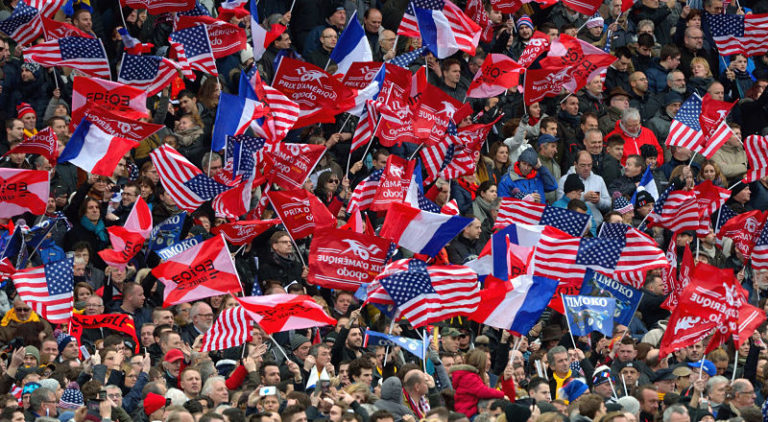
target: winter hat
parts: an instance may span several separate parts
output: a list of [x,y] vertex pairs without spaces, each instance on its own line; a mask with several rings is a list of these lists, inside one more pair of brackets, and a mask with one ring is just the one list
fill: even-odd
[[596,16],[591,18],[586,22],[585,27],[590,28],[603,27],[604,23],[604,19],[600,16]]
[[39,364],[40,360],[40,353],[38,349],[34,346],[26,346],[25,351],[25,355],[31,355],[35,357]]
[[604,370],[598,372],[594,374],[592,381],[592,385],[595,386],[599,385],[603,383],[611,381],[610,380],[611,374],[609,370]]
[[84,398],[82,393],[79,389],[79,385],[75,382],[71,382],[68,386],[64,391],[59,402],[58,407],[66,409],[76,409],[84,405]]
[[563,192],[567,194],[567,193],[580,190],[583,192],[585,188],[584,184],[580,178],[577,174],[574,173],[567,176],[565,180],[563,188]]
[[618,212],[623,215],[628,213],[634,210],[633,206],[624,196],[620,195],[614,199],[613,204],[613,210]]
[[234,370],[237,365],[236,361],[229,359],[222,359],[217,362],[215,366],[217,371],[219,375],[223,376],[227,376]]
[[329,18],[338,11],[342,10],[346,10],[342,2],[336,1],[328,8],[326,16],[326,19]]
[[582,395],[588,390],[588,386],[582,381],[578,379],[574,379],[571,381],[561,389],[566,398],[570,403],[577,399]]
[[60,354],[63,351],[69,343],[74,342],[77,344],[77,340],[74,336],[68,335],[64,335],[57,338],[58,349]]
[[306,336],[300,335],[294,335],[290,342],[291,348],[292,351],[297,349],[302,345],[311,341]]
[[37,72],[40,69],[40,65],[36,63],[26,62],[21,65],[21,69],[23,70],[27,70],[33,73]]
[[741,181],[740,181],[734,185],[731,189],[731,198],[733,198],[746,188],[749,186]]
[[670,105],[671,104],[676,103],[680,103],[684,102],[682,97],[679,93],[672,91],[671,91],[664,95],[664,105],[665,107]]
[[166,405],[166,398],[163,396],[155,393],[149,392],[143,402],[144,411],[146,415],[150,415],[156,411],[160,409]]
[[528,164],[532,166],[536,166],[538,162],[538,155],[531,147],[522,152],[518,159],[518,162],[523,162]]
[[525,422],[529,419],[531,415],[531,411],[529,407],[521,404],[516,403],[512,403],[505,406],[504,412],[507,422]]
[[640,410],[640,403],[635,397],[631,396],[625,396],[618,399],[617,402],[622,406],[625,411],[635,414],[638,414]]
[[20,118],[26,114],[31,113],[36,116],[36,113],[32,107],[29,103],[28,103],[23,102],[16,106],[17,110],[17,117]]
[[644,159],[656,157],[658,156],[658,152],[654,146],[647,144],[645,144],[640,147],[640,154],[642,157]]
[[643,190],[638,192],[637,193],[635,201],[635,209],[640,208],[644,206],[649,203],[653,203],[655,202],[652,196],[649,192]]
[[521,26],[527,26],[531,29],[533,30],[535,28],[531,19],[528,15],[522,15],[517,21],[516,26],[517,30],[519,30]]

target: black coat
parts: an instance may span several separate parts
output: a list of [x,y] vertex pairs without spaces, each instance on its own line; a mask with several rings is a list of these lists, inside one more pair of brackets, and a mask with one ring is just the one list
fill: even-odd
[[299,260],[286,259],[272,252],[260,260],[259,271],[259,279],[262,283],[268,280],[273,280],[278,281],[284,286],[294,281],[300,282],[302,279],[303,268]]

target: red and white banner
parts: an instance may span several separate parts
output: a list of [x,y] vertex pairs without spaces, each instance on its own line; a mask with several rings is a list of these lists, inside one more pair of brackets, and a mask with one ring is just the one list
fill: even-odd
[[447,127],[452,120],[455,113],[461,108],[463,104],[432,84],[427,84],[414,111],[412,126],[417,142],[429,145],[435,145],[441,142],[445,137]]
[[708,92],[702,100],[702,108],[699,120],[703,136],[702,143],[696,150],[708,159],[711,159],[715,152],[735,134],[725,122],[726,117],[736,102],[732,103],[712,99]]
[[359,90],[367,87],[377,74],[383,64],[382,62],[353,62],[349,68],[343,78],[342,83],[346,86],[350,88]]
[[412,121],[413,114],[406,102],[395,101],[388,105],[383,105],[379,108],[380,118],[376,129],[375,136],[379,138],[380,144],[384,146],[389,147],[402,144],[404,142],[417,142],[413,132]]
[[597,76],[618,58],[590,44],[576,38],[562,34],[551,43],[548,55],[539,62],[543,68],[558,68],[566,65],[569,78],[562,85],[571,93],[575,93],[583,87],[591,80]]
[[9,168],[0,168],[0,218],[7,218],[28,212],[38,215],[44,214],[47,206],[50,186],[49,175],[47,171],[13,169]]
[[51,165],[55,165],[59,154],[58,149],[58,139],[51,127],[46,127],[30,138],[25,139],[11,150],[5,153],[3,156],[19,153],[43,155]]
[[543,52],[549,51],[550,45],[550,39],[548,35],[539,31],[535,31],[522,53],[517,63],[524,68],[528,68]]
[[134,120],[148,116],[146,106],[147,92],[129,85],[97,78],[91,78],[77,75],[74,79],[72,97],[72,121],[75,126],[80,122],[88,102],[95,104],[113,112]]
[[193,301],[230,292],[234,293],[242,291],[240,281],[233,261],[225,241],[222,236],[216,236],[171,257],[168,261],[160,264],[152,270],[152,274],[165,285],[163,307],[171,305]]
[[379,183],[378,189],[372,203],[370,209],[376,211],[386,211],[393,202],[400,203],[404,201],[411,181],[416,162],[413,160],[407,160],[392,154],[387,157],[387,163]]
[[335,325],[337,321],[325,313],[324,309],[309,296],[288,294],[274,294],[263,296],[234,297],[254,321],[268,334],[285,331],[328,325]]
[[105,108],[90,103],[83,111],[83,117],[87,117],[90,122],[107,134],[113,136],[128,139],[139,143],[164,127],[160,124],[147,123],[128,118],[114,113]]
[[507,56],[502,54],[488,54],[485,59],[484,62],[471,83],[467,93],[467,97],[476,98],[483,98],[490,97],[502,94],[508,89],[519,84],[520,73],[525,69],[516,62]]
[[332,228],[315,231],[310,251],[308,281],[313,284],[327,288],[355,291],[364,283],[370,283],[384,268],[390,241],[378,237],[347,230]]
[[145,239],[140,233],[132,232],[121,226],[112,226],[107,229],[110,239],[112,245],[112,249],[105,249],[98,251],[98,254],[106,264],[112,266],[120,268],[125,268],[128,262],[140,251],[143,246]]
[[43,24],[44,34],[46,37],[46,41],[72,36],[88,38],[94,38],[94,36],[83,31],[70,24],[53,20],[45,17],[40,17]]
[[750,258],[753,249],[762,231],[768,217],[768,211],[755,210],[744,213],[732,218],[722,225],[718,233],[718,237],[722,238],[724,236],[732,239],[736,248],[746,259]]
[[317,228],[336,227],[336,219],[322,202],[313,194],[303,189],[285,191],[270,191],[267,196],[273,207],[276,213],[294,240],[297,240],[313,234]]
[[543,98],[556,96],[560,94],[564,88],[565,84],[572,81],[571,77],[568,73],[568,66],[562,66],[555,68],[546,68],[531,70],[527,70],[525,76],[524,95],[525,104],[528,105],[541,101]]
[[326,151],[325,145],[279,143],[272,151],[265,153],[265,157],[268,161],[268,170],[265,171],[265,175],[270,183],[276,183],[284,190],[300,189]]
[[514,14],[525,4],[532,2],[532,1],[540,4],[542,8],[546,8],[551,6],[557,3],[557,0],[490,0],[491,5],[492,9],[502,13],[509,14]]
[[212,233],[216,235],[221,234],[230,244],[238,246],[249,243],[267,230],[280,222],[279,218],[269,220],[251,220],[237,221],[217,226],[212,228]]
[[224,22],[214,18],[206,16],[179,16],[176,26],[177,30],[188,28],[195,25],[204,24],[206,25],[214,58],[217,59],[236,53],[247,48],[247,36],[244,29],[232,24]]

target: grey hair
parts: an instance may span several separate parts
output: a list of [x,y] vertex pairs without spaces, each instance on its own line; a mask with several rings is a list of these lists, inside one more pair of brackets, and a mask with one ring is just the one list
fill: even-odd
[[596,134],[600,136],[601,139],[603,137],[603,133],[598,129],[593,129],[595,128],[591,129],[588,129],[584,134],[584,139],[587,139],[589,135],[594,134]]
[[203,169],[207,168],[209,164],[209,162],[213,162],[217,161],[222,160],[222,158],[218,153],[214,152],[208,152],[203,155],[201,162],[201,164]]
[[705,393],[709,393],[714,386],[724,383],[728,383],[729,381],[726,377],[718,375],[717,375],[710,378],[709,379],[706,384]]
[[741,393],[745,391],[752,386],[751,382],[749,380],[742,378],[738,379],[737,379],[732,383],[733,393],[736,394]]
[[636,28],[640,28],[644,26],[650,26],[651,28],[652,33],[655,29],[655,24],[652,20],[648,19],[642,19],[637,23]]
[[663,422],[669,422],[673,414],[689,415],[685,406],[681,404],[673,404],[666,409],[663,414]]
[[547,362],[551,365],[553,365],[555,359],[554,358],[556,354],[564,353],[568,353],[567,349],[563,346],[559,345],[554,347],[547,352]]
[[189,313],[190,320],[192,319],[200,313],[200,308],[204,305],[206,305],[211,306],[204,302],[195,302],[191,307]]
[[40,387],[33,392],[30,397],[30,408],[34,411],[40,410],[43,403],[44,402],[49,399],[50,396],[54,396],[55,400],[55,395],[54,391],[44,387]]
[[218,381],[224,382],[226,381],[224,377],[222,376],[214,376],[209,378],[208,378],[204,384],[202,389],[201,391],[201,395],[206,396],[208,396],[211,391],[212,391],[214,387],[214,383]]
[[639,110],[636,108],[630,107],[623,111],[621,119],[622,122],[626,122],[627,120],[634,119],[640,120],[641,118]]

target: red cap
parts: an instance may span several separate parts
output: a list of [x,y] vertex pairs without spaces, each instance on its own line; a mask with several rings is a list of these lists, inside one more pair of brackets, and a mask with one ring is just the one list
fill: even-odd
[[155,393],[149,392],[143,402],[144,411],[146,415],[150,415],[156,411],[162,408],[166,405],[166,399],[165,397]]
[[30,104],[23,102],[16,106],[17,110],[17,114],[18,118],[20,118],[24,115],[30,113],[34,114],[36,117],[36,113]]
[[183,360],[184,357],[182,351],[178,349],[173,349],[169,351],[165,354],[164,360],[167,362],[174,362],[179,360]]

